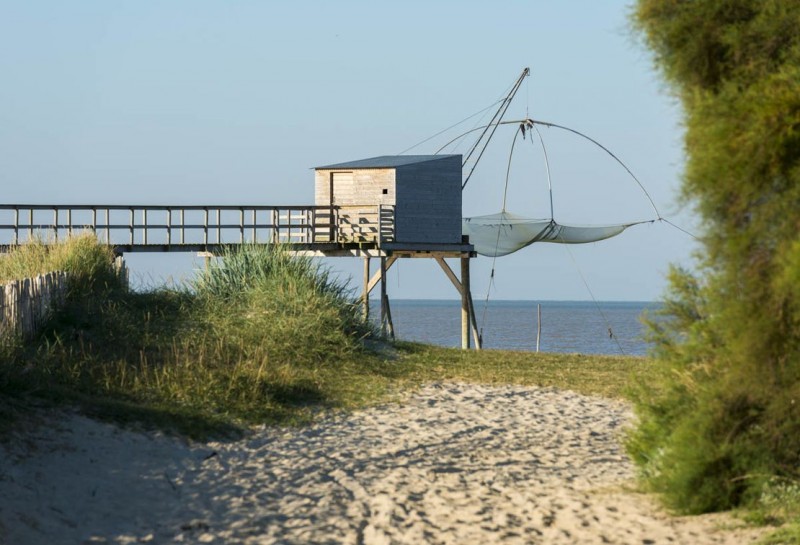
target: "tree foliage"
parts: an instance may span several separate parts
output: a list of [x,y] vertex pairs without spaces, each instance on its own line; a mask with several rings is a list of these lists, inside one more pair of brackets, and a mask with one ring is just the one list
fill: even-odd
[[674,507],[691,512],[725,509],[757,497],[764,482],[775,477],[798,478],[800,471],[800,31],[800,3],[781,0],[639,0],[633,14],[634,25],[643,37],[684,110],[686,163],[682,196],[695,207],[703,221],[702,245],[697,278],[679,270],[673,271],[664,315],[650,323],[662,379],[642,387],[637,405],[641,424],[628,445],[650,482]]

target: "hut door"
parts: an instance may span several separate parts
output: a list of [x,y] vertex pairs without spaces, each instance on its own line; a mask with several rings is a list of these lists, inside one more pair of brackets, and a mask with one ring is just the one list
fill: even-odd
[[330,184],[330,202],[331,206],[340,206],[353,203],[351,201],[353,197],[353,172],[335,172],[331,173]]
[[351,210],[339,208],[335,213],[334,207],[341,207],[353,204],[354,192],[354,181],[353,172],[332,172],[330,176],[330,196],[331,216],[334,220],[336,233],[332,233],[332,240],[336,240],[348,242],[352,241],[355,230],[354,226],[357,222],[357,219],[351,217]]

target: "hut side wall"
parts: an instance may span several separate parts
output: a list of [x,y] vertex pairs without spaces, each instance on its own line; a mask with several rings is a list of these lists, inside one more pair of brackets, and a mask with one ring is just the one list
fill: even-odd
[[[352,181],[338,183],[334,189],[335,195],[334,205],[343,206],[361,206],[365,205],[376,206],[380,204],[392,205],[396,204],[395,173],[395,168],[387,168],[383,169],[356,169],[351,171],[339,170],[315,170],[315,205],[326,206],[331,204],[330,196],[331,174],[338,172],[347,172],[352,173]],[[383,194],[385,188],[387,193]]]
[[398,167],[396,177],[397,192],[395,218],[396,231],[395,236],[397,242],[417,243],[460,243],[462,239],[462,219],[461,163],[460,156],[455,156]]

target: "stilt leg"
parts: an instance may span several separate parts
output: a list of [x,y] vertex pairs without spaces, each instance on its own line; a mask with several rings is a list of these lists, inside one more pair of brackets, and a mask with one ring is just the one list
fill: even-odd
[[470,292],[469,294],[468,292],[469,300],[470,320],[473,339],[475,346],[476,350],[480,350],[482,347],[482,339],[479,332],[474,308],[474,302]]
[[470,349],[470,327],[471,323],[470,312],[470,300],[469,302],[470,290],[469,261],[469,257],[461,257],[461,283],[462,287],[461,292],[462,299],[461,318],[461,339],[462,349]]
[[381,324],[381,335],[386,338],[387,332],[387,304],[386,281],[386,257],[380,257],[380,290],[381,312],[380,322]]
[[393,325],[390,302],[387,294],[385,301],[386,312],[387,324],[388,335],[393,341],[395,338],[395,333]]
[[369,318],[369,295],[370,265],[370,257],[364,257],[364,276],[363,274],[364,289],[362,297],[363,311],[363,317],[366,322]]

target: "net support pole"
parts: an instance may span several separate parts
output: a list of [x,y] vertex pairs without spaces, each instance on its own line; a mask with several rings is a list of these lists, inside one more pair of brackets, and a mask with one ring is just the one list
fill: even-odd
[[541,304],[537,304],[537,326],[536,349],[537,354],[540,350],[541,325],[542,314],[541,313]]
[[464,257],[462,254],[461,261],[461,316],[461,345],[462,349],[466,350],[470,348],[470,328],[471,324],[470,307],[470,289],[469,256]]

